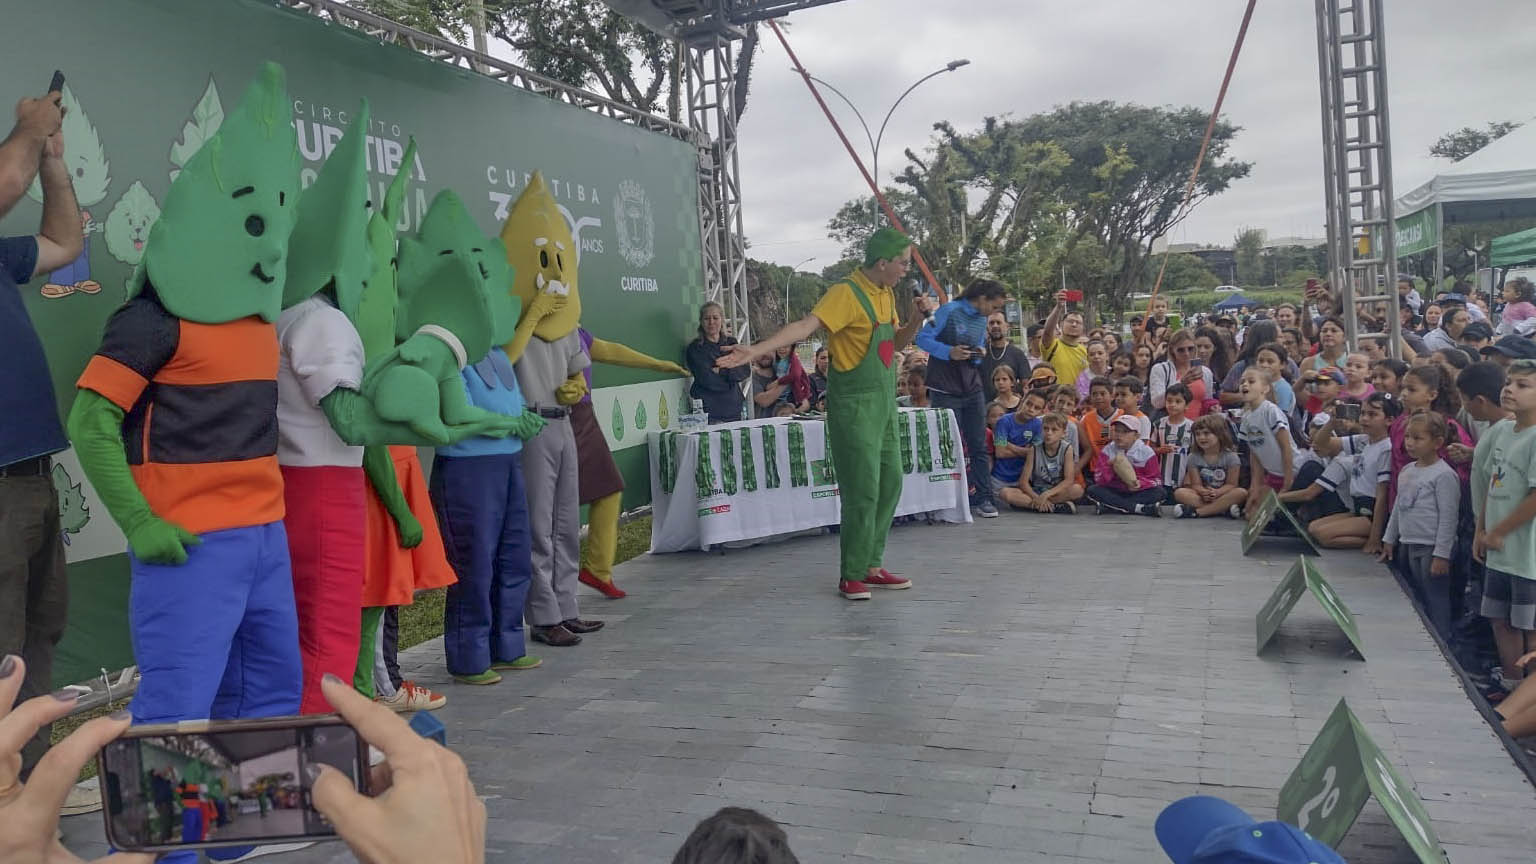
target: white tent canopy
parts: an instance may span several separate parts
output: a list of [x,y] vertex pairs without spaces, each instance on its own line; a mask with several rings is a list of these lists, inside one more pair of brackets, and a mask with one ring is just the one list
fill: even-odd
[[1426,182],[1397,198],[1394,207],[1394,217],[1400,219],[1436,204],[1442,205],[1463,202],[1485,202],[1521,199],[1536,199],[1536,123],[1530,123],[1510,133],[1448,167]]

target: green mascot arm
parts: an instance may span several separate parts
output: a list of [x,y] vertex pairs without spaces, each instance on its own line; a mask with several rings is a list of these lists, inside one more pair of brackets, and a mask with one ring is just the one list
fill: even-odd
[[124,533],[135,556],[148,564],[183,564],[187,559],[186,546],[199,545],[201,540],[194,534],[155,515],[134,480],[128,465],[121,436],[124,411],[102,395],[92,390],[81,389],[69,413],[67,425],[78,459],[100,498]]
[[504,437],[524,427],[528,421],[522,416],[511,416],[485,412],[487,416],[463,423],[446,424],[446,441],[433,439],[419,433],[406,423],[389,421],[380,417],[367,397],[355,390],[339,387],[321,399],[320,406],[343,443],[353,446],[366,446],[390,444],[433,447],[451,444],[472,436]]
[[606,364],[685,376],[690,375],[687,369],[675,363],[658,359],[634,350],[620,343],[594,338],[591,345],[590,352],[593,361]]
[[419,545],[423,538],[422,526],[411,511],[398,482],[392,458],[386,446],[375,445],[364,447],[363,469],[375,493],[396,525],[401,547],[410,549]]

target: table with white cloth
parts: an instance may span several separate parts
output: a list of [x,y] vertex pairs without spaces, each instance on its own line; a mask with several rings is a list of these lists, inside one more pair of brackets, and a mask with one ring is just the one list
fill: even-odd
[[[652,504],[652,553],[664,553],[767,538],[840,523],[840,501],[835,466],[827,447],[823,419],[774,418],[714,425],[697,429],[653,432],[648,435]],[[926,514],[941,522],[971,522],[961,433],[953,412],[947,409],[902,409],[898,413],[903,484],[895,516]]]

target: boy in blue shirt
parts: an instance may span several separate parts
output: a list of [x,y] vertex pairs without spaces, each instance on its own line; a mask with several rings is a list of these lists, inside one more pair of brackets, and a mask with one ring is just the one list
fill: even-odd
[[1003,489],[1017,487],[1024,470],[1027,456],[1043,437],[1042,424],[1039,418],[1046,411],[1046,398],[1040,391],[1031,391],[1020,402],[1015,412],[999,418],[994,430],[995,459],[990,474],[991,489],[994,496],[1001,497]]

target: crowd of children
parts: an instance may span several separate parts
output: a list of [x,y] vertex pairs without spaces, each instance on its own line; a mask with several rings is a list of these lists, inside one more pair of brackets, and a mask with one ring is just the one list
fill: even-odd
[[1361,353],[1347,350],[1336,318],[1313,322],[1314,341],[1293,327],[1284,330],[1260,316],[1244,329],[1264,343],[1204,350],[1192,367],[1167,361],[1154,408],[1147,392],[1148,364],[1137,353],[1160,359],[1183,347],[1225,338],[1214,326],[1179,331],[1142,328],[1111,352],[1102,337],[1090,332],[1081,372],[1059,383],[1049,362],[1038,363],[1027,381],[999,373],[987,417],[992,467],[988,481],[999,504],[1024,513],[1069,514],[1090,506],[1096,514],[1244,519],[1273,489],[1322,547],[1361,550],[1401,573],[1432,625],[1501,711],[1513,735],[1536,735],[1536,670],[1522,687],[1523,668],[1536,658],[1536,363],[1536,342],[1515,333],[1483,348],[1443,347],[1403,362],[1385,357],[1383,341],[1363,339]]

